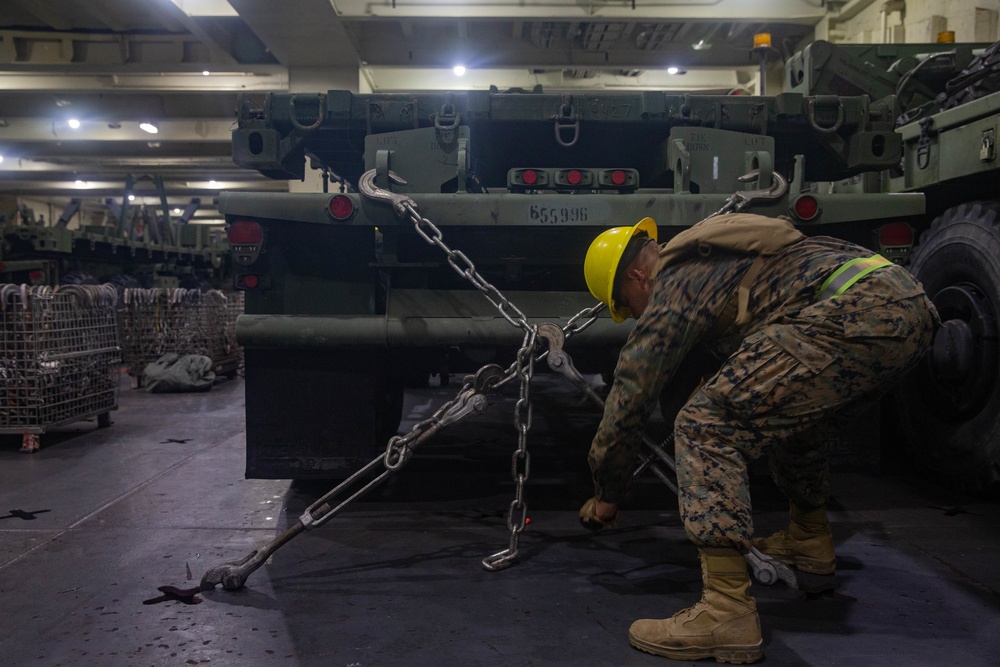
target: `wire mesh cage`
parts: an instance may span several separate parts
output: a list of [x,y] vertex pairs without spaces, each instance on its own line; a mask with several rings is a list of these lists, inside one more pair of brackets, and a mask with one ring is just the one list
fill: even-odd
[[129,368],[129,373],[140,382],[145,367],[167,353],[204,355],[212,360],[214,373],[222,375],[234,375],[240,363],[240,352],[232,332],[229,300],[221,291],[174,288],[129,288],[122,291],[121,322],[125,361]]
[[244,362],[242,346],[239,345],[236,336],[236,321],[239,315],[243,314],[245,305],[245,298],[244,292],[226,292],[226,338],[229,347],[238,357],[238,365],[241,369]]
[[109,411],[117,408],[120,369],[122,357],[117,316],[118,293],[112,285],[72,285],[59,287],[1,284],[0,289],[0,389],[4,394],[0,406],[0,432],[41,433],[50,427],[96,416],[101,427],[110,424]]

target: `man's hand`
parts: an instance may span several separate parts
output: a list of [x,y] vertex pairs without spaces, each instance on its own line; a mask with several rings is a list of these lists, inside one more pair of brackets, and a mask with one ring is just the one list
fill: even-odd
[[618,509],[616,503],[609,503],[598,500],[595,497],[590,499],[584,504],[579,513],[581,525],[590,530],[597,531],[606,528],[617,528],[617,515]]

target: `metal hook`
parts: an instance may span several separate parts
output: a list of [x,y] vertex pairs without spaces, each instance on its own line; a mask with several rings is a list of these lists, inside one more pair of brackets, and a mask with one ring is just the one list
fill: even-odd
[[[755,201],[759,201],[776,200],[781,198],[787,193],[788,187],[788,182],[779,172],[773,172],[772,177],[774,182],[770,188],[745,191],[738,193],[740,197],[746,200],[748,204]],[[739,182],[749,182],[757,179],[760,171],[755,169],[737,178]]]
[[[408,209],[416,210],[417,206],[413,200],[405,195],[393,192],[377,187],[374,183],[377,171],[373,169],[366,172],[359,178],[358,191],[365,197],[372,200],[389,204],[399,217],[406,217]],[[406,185],[407,181],[394,172],[390,170],[388,176],[390,182],[399,185]]]

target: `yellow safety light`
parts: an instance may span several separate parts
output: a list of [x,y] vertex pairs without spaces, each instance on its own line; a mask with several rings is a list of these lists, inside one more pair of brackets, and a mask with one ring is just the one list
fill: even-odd
[[753,42],[754,48],[765,47],[771,47],[771,33],[764,33],[756,33],[753,38]]
[[937,34],[937,43],[955,43],[955,31],[942,31]]

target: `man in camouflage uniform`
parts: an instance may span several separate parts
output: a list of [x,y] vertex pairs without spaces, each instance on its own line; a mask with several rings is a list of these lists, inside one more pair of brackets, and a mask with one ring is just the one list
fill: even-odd
[[[592,529],[616,524],[618,503],[625,498],[647,418],[681,362],[697,343],[708,346],[724,363],[687,401],[674,423],[680,513],[688,536],[699,548],[704,584],[702,601],[668,619],[638,620],[629,629],[630,642],[641,650],[675,659],[714,658],[721,662],[754,662],[762,656],[761,631],[744,555],[753,546],[806,572],[833,573],[835,566],[833,541],[825,509],[829,494],[827,454],[829,432],[876,400],[911,369],[929,347],[939,316],[911,273],[854,244],[827,237],[805,237],[786,221],[747,214],[731,214],[705,220],[663,246],[656,245],[656,224],[650,219],[602,233],[588,251],[585,273],[592,293],[610,306],[615,321],[634,316],[635,328],[621,351],[604,414],[588,455],[596,492],[581,510],[581,521]],[[746,464],[768,454],[773,478],[790,500],[791,516],[788,530],[754,541]],[[756,229],[746,252],[738,250],[731,241],[712,239],[713,228]]]

